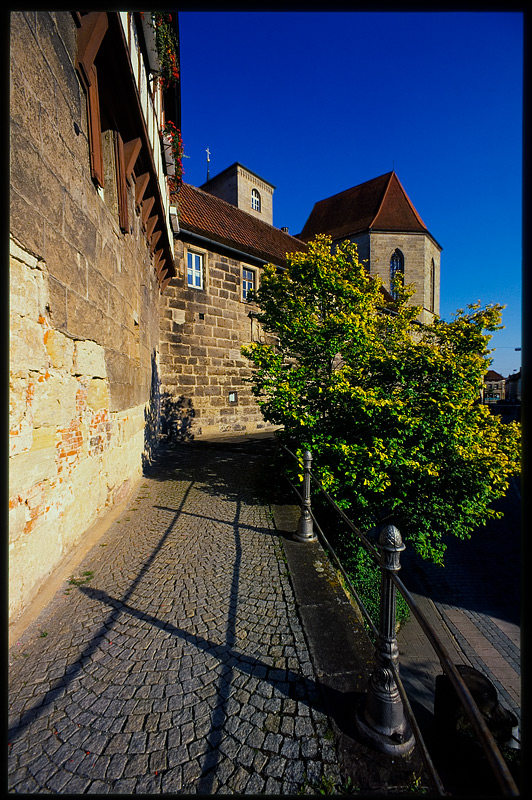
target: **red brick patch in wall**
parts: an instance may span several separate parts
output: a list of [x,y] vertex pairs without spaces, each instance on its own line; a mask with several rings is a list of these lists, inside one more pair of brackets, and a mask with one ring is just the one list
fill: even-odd
[[56,444],[56,460],[58,475],[64,470],[70,471],[80,460],[83,443],[83,436],[81,428],[81,418],[76,418],[71,421],[67,427],[57,431],[59,438]]
[[35,527],[39,518],[49,509],[48,498],[48,492],[49,490],[48,481],[44,480],[36,484],[32,488],[25,502],[29,510],[30,516],[24,527],[24,533],[27,534]]
[[108,409],[104,409],[93,415],[89,428],[89,455],[95,455],[103,452],[108,447],[111,437],[111,423],[109,417],[109,413]]

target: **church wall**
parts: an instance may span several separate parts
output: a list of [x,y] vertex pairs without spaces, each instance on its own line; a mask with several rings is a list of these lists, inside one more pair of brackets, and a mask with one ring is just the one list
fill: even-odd
[[[370,239],[369,234],[360,234],[362,235],[349,237],[349,241],[357,245],[358,258],[360,262],[364,262],[369,270],[370,248]],[[342,240],[336,240],[333,244],[333,251],[335,245],[340,244]]]
[[[273,221],[273,187],[237,163],[211,179],[201,187],[205,191],[272,225]],[[256,211],[251,207],[251,193],[254,188],[259,192],[261,203],[261,211]]]
[[[273,224],[273,191],[272,187],[250,172],[239,166],[238,169],[238,207],[269,224]],[[257,189],[260,195],[261,203],[261,208],[260,212],[252,209],[251,202],[251,193],[253,188]]]
[[146,448],[146,414],[157,403],[153,393],[158,343],[158,286],[145,237],[129,191],[131,234],[122,234],[112,204],[91,182],[85,97],[75,72],[76,28],[71,12],[17,12],[11,14],[11,102],[10,109],[11,157],[10,338],[9,593],[10,619],[24,609],[59,562],[81,541],[88,528],[113,504],[124,499],[142,474],[142,461]]
[[[176,246],[176,265],[179,275],[171,280],[161,300],[161,331],[160,350],[162,402],[171,425],[167,432],[181,440],[233,433],[251,433],[272,428],[263,419],[248,384],[243,379],[251,375],[251,364],[241,355],[240,348],[260,335],[256,322],[248,316],[252,307],[241,299],[243,266],[254,269],[257,277],[260,269],[220,254],[177,241]],[[205,255],[204,289],[192,289],[187,287],[186,256],[188,247]],[[230,395],[236,392],[236,403],[231,402]]]
[[416,289],[415,293],[411,300],[411,304],[423,306],[425,310],[421,312],[420,321],[429,322],[432,317],[429,298],[430,288],[430,268],[431,258],[434,258],[436,269],[436,308],[439,309],[439,278],[440,252],[436,245],[425,234],[389,233],[380,233],[372,232],[370,236],[370,267],[371,274],[380,276],[386,289],[390,290],[390,258],[397,247],[403,252],[405,271],[404,278],[405,284],[414,284]]
[[209,181],[207,185],[200,187],[205,191],[237,207],[238,199],[237,176],[236,172],[225,172],[216,176]]
[[[425,309],[431,310],[438,316],[440,312],[440,274],[441,252],[432,240],[425,236],[425,300],[424,305]],[[434,276],[434,309],[431,308],[432,304],[430,295],[431,293],[431,284],[430,273],[432,260],[434,260],[435,273]]]

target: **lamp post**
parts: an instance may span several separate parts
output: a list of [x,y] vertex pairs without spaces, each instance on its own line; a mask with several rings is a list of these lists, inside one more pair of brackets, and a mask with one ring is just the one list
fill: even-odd
[[292,538],[297,541],[304,542],[316,541],[317,537],[314,531],[313,522],[311,512],[310,488],[312,455],[308,449],[303,453],[303,467],[304,471],[303,490],[303,498],[301,508],[301,513],[296,534]]
[[369,681],[367,693],[356,715],[356,726],[363,739],[370,745],[381,752],[392,755],[405,755],[413,749],[415,742],[414,736],[409,723],[405,716],[402,702],[391,665],[397,670],[399,666],[399,653],[395,631],[396,619],[396,589],[390,574],[400,569],[400,552],[405,549],[399,530],[393,525],[387,525],[381,531],[378,542],[381,555],[380,629],[375,651],[375,666]]

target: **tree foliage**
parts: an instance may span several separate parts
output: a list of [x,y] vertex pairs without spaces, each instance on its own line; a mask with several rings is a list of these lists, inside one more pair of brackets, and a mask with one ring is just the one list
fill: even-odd
[[450,323],[436,317],[429,326],[416,323],[421,308],[408,304],[414,290],[397,283],[397,299],[386,299],[380,279],[369,275],[353,243],[343,243],[332,252],[330,237],[318,236],[306,252],[289,255],[284,272],[271,265],[265,266],[260,287],[251,295],[259,310],[257,317],[271,342],[253,342],[242,350],[255,366],[251,386],[266,420],[284,427],[281,436],[298,443],[299,449],[311,448],[314,470],[326,489],[362,528],[368,529],[384,519],[394,523],[422,556],[443,564],[445,534],[468,537],[475,528],[498,514],[489,506],[507,491],[509,477],[520,470],[520,426],[516,423],[506,424],[479,402],[484,375],[490,364],[488,345],[491,333],[500,327],[503,306],[474,304],[457,311]]

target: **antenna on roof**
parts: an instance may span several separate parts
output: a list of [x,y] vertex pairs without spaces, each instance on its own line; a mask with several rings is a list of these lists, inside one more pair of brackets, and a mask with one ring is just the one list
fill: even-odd
[[209,147],[206,148],[207,158],[207,181],[209,181],[210,177],[209,167],[210,159],[210,152]]

